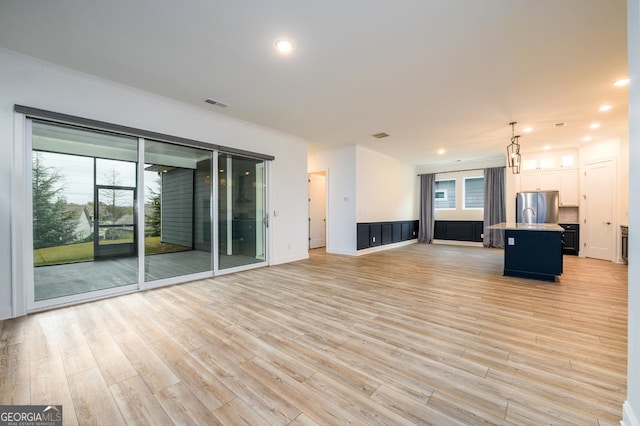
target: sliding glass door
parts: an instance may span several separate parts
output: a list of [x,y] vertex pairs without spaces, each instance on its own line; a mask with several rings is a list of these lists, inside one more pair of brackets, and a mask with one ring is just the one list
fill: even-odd
[[250,265],[266,263],[266,232],[268,223],[266,213],[266,169],[264,161],[227,154],[219,154],[218,159],[218,269],[223,270],[244,267]]
[[135,236],[136,221],[135,214],[137,155],[137,139],[43,122],[33,121],[32,126],[32,168],[31,172],[33,255],[33,301],[46,304],[47,300],[67,298],[91,292],[102,291],[138,283],[138,266]]
[[31,152],[31,207],[32,262],[25,276],[33,276],[33,285],[29,291],[29,310],[162,285],[211,276],[218,272],[230,272],[267,264],[267,232],[266,161],[199,148],[133,137],[43,121],[29,120]]

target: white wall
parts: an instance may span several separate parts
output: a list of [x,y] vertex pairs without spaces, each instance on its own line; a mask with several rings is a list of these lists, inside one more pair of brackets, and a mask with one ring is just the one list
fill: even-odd
[[214,112],[184,104],[21,55],[4,49],[0,49],[0,153],[0,281],[0,318],[6,317],[11,305],[10,211],[12,164],[12,154],[14,147],[14,104],[18,104],[192,139],[273,155],[275,159],[271,165],[271,212],[277,211],[279,215],[271,218],[271,264],[307,258],[307,142],[295,137],[238,120],[232,119]]
[[618,204],[619,220],[619,224],[628,224],[629,218],[629,138],[627,133],[620,141],[620,152],[618,165],[619,173],[619,200]]
[[636,234],[629,241],[628,294],[628,358],[627,381],[627,400],[624,407],[624,421],[626,426],[635,426],[640,425],[640,240],[637,236],[640,231],[640,0],[628,0],[627,4],[628,22],[628,65],[631,82],[629,86],[629,218],[630,232]]
[[416,167],[417,174],[436,173],[448,172],[460,170],[468,170],[481,169],[493,167],[504,167],[506,164],[506,157],[497,157],[471,161],[463,161],[452,163],[438,163],[421,165]]
[[416,186],[419,181],[414,167],[369,149],[362,146],[356,146],[356,198],[357,222],[371,222],[413,220],[418,219],[418,202],[416,198]]
[[598,160],[618,158],[620,154],[620,149],[621,139],[608,139],[605,140],[589,143],[579,147],[579,153],[580,165],[594,161],[598,161]]
[[326,252],[331,253],[351,255],[356,255],[356,146],[348,146],[330,150],[315,152],[309,155],[308,172],[326,171],[327,175],[327,239]]

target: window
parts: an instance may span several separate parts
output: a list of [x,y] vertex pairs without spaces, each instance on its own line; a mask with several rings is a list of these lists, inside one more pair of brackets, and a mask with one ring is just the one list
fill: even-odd
[[456,209],[456,180],[442,180],[440,181],[436,181],[435,185],[434,198],[434,203],[435,209]]
[[464,198],[464,209],[482,209],[484,206],[484,177],[470,177],[468,178],[464,178],[463,184]]

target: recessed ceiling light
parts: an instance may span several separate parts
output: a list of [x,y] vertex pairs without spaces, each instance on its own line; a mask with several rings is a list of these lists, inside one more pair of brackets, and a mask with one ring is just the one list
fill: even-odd
[[446,152],[444,148],[440,148],[441,149],[438,149],[437,153],[440,155],[446,154],[444,153]]
[[545,150],[550,150],[551,148],[551,146],[550,145],[546,145],[542,148]]
[[600,127],[601,126],[600,123],[591,123],[593,124],[589,125],[589,128],[594,129],[596,129]]
[[612,106],[610,105],[603,105],[599,107],[599,111],[603,112],[608,111],[612,109]]
[[524,133],[528,133],[532,132],[533,128],[531,127],[525,127],[523,130]]
[[278,52],[283,54],[287,54],[291,52],[293,49],[293,44],[291,41],[284,39],[280,39],[275,42],[275,46]]
[[629,78],[623,78],[625,79],[621,79],[614,82],[613,85],[619,87],[625,86],[630,83],[628,82],[630,81]]
[[583,141],[587,142],[592,140],[592,137],[590,136],[585,136],[583,139]]

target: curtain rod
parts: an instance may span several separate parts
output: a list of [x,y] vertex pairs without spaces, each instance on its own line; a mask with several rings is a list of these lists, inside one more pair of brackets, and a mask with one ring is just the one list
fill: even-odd
[[[483,170],[487,168],[471,168],[469,169],[464,169],[449,171],[437,172],[432,173],[434,174],[455,173],[470,171]],[[499,166],[497,167],[487,167],[490,168],[506,168],[506,166]],[[429,173],[420,173],[416,175],[419,176],[427,174],[431,174]]]

